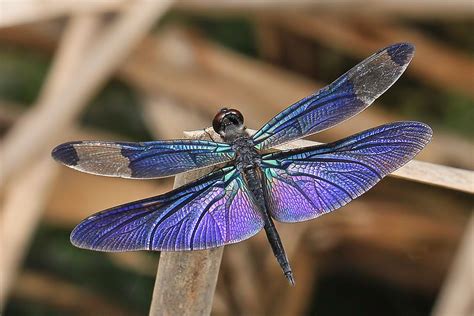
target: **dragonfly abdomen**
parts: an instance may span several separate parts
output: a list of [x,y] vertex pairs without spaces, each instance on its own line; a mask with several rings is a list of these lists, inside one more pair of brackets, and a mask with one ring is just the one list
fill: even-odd
[[291,285],[294,285],[295,283],[292,271],[280,237],[272,220],[268,206],[265,199],[264,188],[264,176],[259,163],[243,165],[241,171],[247,187],[254,202],[261,212],[264,223],[264,227],[267,238],[271,246],[273,253],[282,269],[286,278],[287,278]]

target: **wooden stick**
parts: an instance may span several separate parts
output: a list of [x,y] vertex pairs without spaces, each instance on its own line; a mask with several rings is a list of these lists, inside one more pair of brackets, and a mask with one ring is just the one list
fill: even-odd
[[474,275],[473,271],[474,263],[474,216],[471,216],[465,231],[465,235],[453,264],[433,310],[433,316],[446,316],[455,315],[464,316],[473,315],[474,311]]
[[472,194],[474,194],[474,172],[469,170],[460,169],[421,161],[413,160],[391,174],[391,176],[414,181],[447,188]]
[[[61,132],[71,125],[74,120],[94,94],[105,82],[149,29],[171,4],[173,0],[149,1],[135,1],[126,12],[113,23],[101,39],[97,40],[95,45],[84,59],[84,64],[79,72],[74,75],[75,81],[66,88],[61,95],[40,107],[22,120],[14,127],[5,138],[0,149],[0,155],[3,159],[2,163],[4,168],[3,177],[7,179],[28,162],[29,158],[46,146],[56,143],[61,136]],[[44,122],[51,122],[49,125]]]
[[[224,247],[221,247],[203,251],[161,252],[150,311],[150,315],[209,315],[211,311],[213,298]],[[208,173],[210,168],[203,169],[176,176],[175,187],[178,187]],[[207,139],[207,134],[200,134],[198,139]]]
[[149,315],[210,315],[221,260],[224,247],[212,249],[204,251],[182,252],[162,252],[159,263],[152,301]]

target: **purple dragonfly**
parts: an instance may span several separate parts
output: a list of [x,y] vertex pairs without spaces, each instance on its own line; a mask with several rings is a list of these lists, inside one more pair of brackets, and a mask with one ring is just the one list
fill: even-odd
[[177,140],[134,143],[127,142],[79,141],[61,144],[51,152],[54,159],[74,169],[98,175],[143,179],[166,177],[194,169],[219,164],[223,167],[197,180],[164,194],[114,207],[90,216],[79,224],[71,233],[71,242],[77,247],[107,252],[143,250],[170,251],[202,250],[239,242],[253,236],[263,228],[276,258],[289,282],[294,285],[293,273],[273,220],[288,223],[310,220],[339,208],[366,192],[385,176],[404,165],[423,149],[431,139],[432,131],[426,124],[412,121],[395,122],[377,127],[329,144],[269,153],[268,149],[329,128],[357,114],[367,107],[399,78],[413,57],[414,47],[407,43],[398,43],[383,49],[363,61],[328,86],[295,103],[277,115],[252,136],[247,133],[242,114],[234,109],[222,108],[213,121],[213,128],[222,137],[223,142],[199,140]]

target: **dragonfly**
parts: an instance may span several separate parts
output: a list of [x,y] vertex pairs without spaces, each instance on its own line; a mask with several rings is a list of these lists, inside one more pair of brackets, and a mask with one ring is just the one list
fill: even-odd
[[252,136],[245,126],[243,115],[236,109],[221,108],[212,122],[213,130],[220,135],[222,141],[184,139],[142,142],[75,141],[59,145],[52,152],[53,158],[64,165],[83,172],[106,176],[139,179],[161,178],[192,170],[211,166],[220,167],[207,175],[164,194],[117,206],[92,215],[75,227],[70,236],[72,244],[78,247],[97,251],[114,252],[143,250],[158,251],[185,251],[209,249],[239,242],[249,238],[264,229],[274,255],[290,284],[295,285],[293,272],[274,222],[292,223],[310,220],[337,209],[366,192],[384,177],[413,159],[431,140],[432,130],[427,124],[414,121],[400,121],[379,126],[331,143],[289,150],[277,151],[271,148],[324,130],[344,121],[364,110],[399,78],[413,58],[414,46],[409,43],[397,43],[380,50],[355,66],[331,84],[293,104],[274,117]]

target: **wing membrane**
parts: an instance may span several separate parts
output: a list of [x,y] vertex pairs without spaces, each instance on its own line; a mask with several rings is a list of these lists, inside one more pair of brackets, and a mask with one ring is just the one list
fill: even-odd
[[297,222],[314,218],[338,208],[346,204],[371,188],[386,175],[394,171],[412,159],[431,139],[432,132],[428,125],[417,122],[396,122],[365,131],[334,143],[291,151],[268,154],[263,157],[263,169],[266,176],[266,190],[270,206],[270,211],[273,217],[282,222]]
[[385,48],[364,60],[339,78],[330,85],[307,97],[295,103],[277,115],[259,130],[252,138],[258,149],[268,148],[327,129],[355,115],[363,110],[390,87],[402,74],[413,57],[414,48],[411,44],[401,43]]
[[239,174],[233,167],[226,167],[196,181],[163,195],[115,207],[93,215],[82,222],[75,228],[71,235],[71,240],[73,244],[81,248],[104,251],[160,250],[166,251],[206,249],[237,242],[248,238],[260,231],[263,226],[263,219],[251,200]]
[[224,162],[233,159],[234,153],[228,144],[201,140],[174,140],[172,141],[157,141],[138,143],[120,142],[84,141],[65,143],[56,147],[52,152],[52,156],[58,161],[72,168],[89,173],[108,176],[128,178],[156,178],[169,176],[190,170]]

